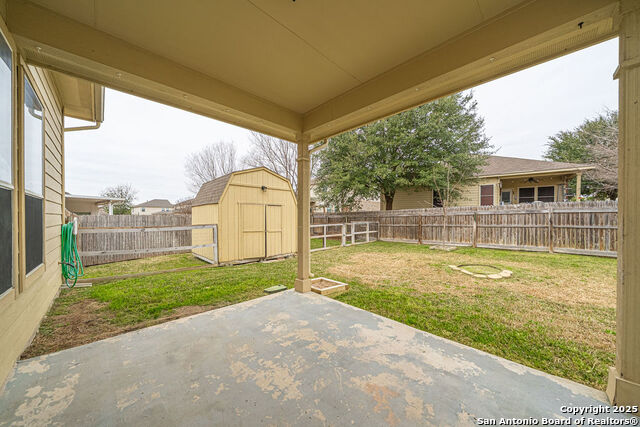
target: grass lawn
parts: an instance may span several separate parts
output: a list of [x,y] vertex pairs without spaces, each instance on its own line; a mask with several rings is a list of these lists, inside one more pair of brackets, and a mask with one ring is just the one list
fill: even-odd
[[85,273],[83,278],[92,278],[131,274],[172,269],[186,267],[191,267],[207,265],[207,263],[197,258],[193,257],[189,252],[185,254],[166,255],[121,262],[91,266],[85,268]]
[[[314,249],[323,248],[323,238],[312,238],[310,241],[310,245],[311,249]],[[336,247],[341,245],[341,239],[333,238],[327,238],[326,245],[326,247]]]
[[[615,363],[615,299],[616,261],[612,259],[570,255],[463,248],[450,252],[432,250],[427,247],[400,243],[376,242],[370,244],[313,252],[312,269],[315,274],[350,283],[350,290],[334,298],[432,333],[544,371],[602,389],[606,386],[607,367]],[[291,288],[295,277],[296,259],[174,273],[118,281],[87,288],[63,290],[45,319],[32,345],[22,356],[29,357],[81,344],[189,314],[262,296],[264,288],[280,283]],[[498,280],[478,279],[450,269],[449,264],[487,264],[514,271],[512,278]]]

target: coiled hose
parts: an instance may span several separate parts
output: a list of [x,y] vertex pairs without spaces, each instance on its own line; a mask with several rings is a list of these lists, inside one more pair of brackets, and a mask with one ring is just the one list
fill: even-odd
[[66,224],[62,225],[61,242],[61,258],[62,272],[65,279],[65,282],[68,288],[74,288],[78,278],[84,275],[83,267],[77,248],[76,236],[73,232],[75,223],[71,222]]

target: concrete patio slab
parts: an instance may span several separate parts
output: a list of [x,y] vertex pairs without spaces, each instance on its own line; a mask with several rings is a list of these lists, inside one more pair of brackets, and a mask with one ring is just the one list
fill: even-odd
[[[609,408],[602,392],[519,365],[313,293],[302,294],[289,291],[192,316],[46,356],[19,362],[0,399],[0,425],[237,425],[477,425],[481,419],[520,418],[553,418],[574,421],[576,417],[563,411],[563,406]],[[617,418],[613,413],[585,414],[587,418]]]

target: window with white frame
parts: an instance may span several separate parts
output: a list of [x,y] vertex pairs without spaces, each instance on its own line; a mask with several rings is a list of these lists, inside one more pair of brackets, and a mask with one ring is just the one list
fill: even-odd
[[13,106],[12,88],[13,80],[13,67],[12,52],[1,32],[0,35],[0,243],[0,291],[0,295],[12,288],[13,284],[13,163],[12,158],[13,122],[12,118]]
[[25,195],[25,253],[27,274],[43,263],[43,251],[44,247],[43,230],[43,184],[43,170],[44,166],[43,157],[43,109],[42,104],[29,80],[25,76],[23,84],[24,108],[23,119],[24,169]]

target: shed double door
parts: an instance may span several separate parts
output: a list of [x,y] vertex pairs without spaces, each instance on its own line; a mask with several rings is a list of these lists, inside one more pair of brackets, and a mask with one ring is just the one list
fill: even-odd
[[241,259],[245,259],[262,258],[282,254],[283,224],[283,207],[280,205],[271,205],[246,203],[240,205],[240,253]]

